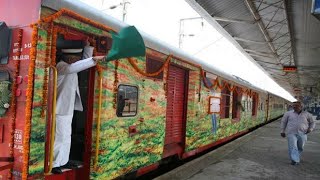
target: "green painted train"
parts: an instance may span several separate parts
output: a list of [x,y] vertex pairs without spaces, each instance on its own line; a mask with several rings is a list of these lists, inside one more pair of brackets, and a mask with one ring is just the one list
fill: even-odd
[[0,110],[0,179],[113,179],[127,176],[136,177],[157,169],[161,164],[170,162],[171,158],[185,159],[246,133],[251,129],[264,124],[282,115],[285,111],[288,102],[284,99],[257,88],[237,77],[226,74],[207,64],[201,63],[198,59],[145,34],[141,33],[146,46],[146,56],[119,59],[101,64],[79,73],[79,85],[84,108],[82,112],[75,111],[72,126],[72,139],[70,159],[82,163],[78,169],[66,170],[61,174],[51,174],[54,136],[54,106],[56,89],[55,82],[55,67],[62,48],[79,48],[83,39],[87,38],[95,48],[94,55],[106,55],[112,46],[112,32],[117,32],[127,25],[92,8],[78,1],[66,0],[36,0],[23,4],[16,0],[1,0],[0,25],[1,50],[0,79],[0,92],[6,94],[1,99],[1,103],[6,105]]

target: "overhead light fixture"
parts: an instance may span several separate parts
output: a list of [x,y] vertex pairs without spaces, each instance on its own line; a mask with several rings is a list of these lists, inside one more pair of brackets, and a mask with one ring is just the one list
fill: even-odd
[[296,72],[297,71],[297,67],[295,66],[283,66],[283,71],[286,72]]

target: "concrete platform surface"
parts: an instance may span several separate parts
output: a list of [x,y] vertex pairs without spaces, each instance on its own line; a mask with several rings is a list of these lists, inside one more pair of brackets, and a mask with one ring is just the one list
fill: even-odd
[[267,180],[271,179],[286,180],[320,180],[320,121],[316,121],[316,128],[312,133],[308,135],[308,140],[305,146],[305,150],[302,154],[302,162],[296,166],[290,165],[290,160],[288,155],[286,138],[280,137],[280,119],[279,119],[252,132],[240,138],[181,166],[163,175],[156,178],[156,180],[165,180],[169,179],[186,180],[206,180],[210,179],[219,180]]

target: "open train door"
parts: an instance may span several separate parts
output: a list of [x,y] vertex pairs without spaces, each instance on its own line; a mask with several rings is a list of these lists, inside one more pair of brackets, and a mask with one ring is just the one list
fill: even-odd
[[[66,179],[73,180],[89,179],[90,169],[91,148],[92,138],[93,111],[95,80],[96,68],[94,67],[78,72],[78,85],[81,96],[81,100],[83,107],[83,111],[74,111],[72,121],[71,140],[71,144],[69,156],[69,162],[79,167],[74,169],[62,168],[63,174],[52,174],[51,171],[53,167],[53,153],[54,139],[57,138],[55,132],[56,120],[54,114],[55,114],[53,110],[56,105],[52,100],[56,99],[57,94],[57,77],[56,67],[52,67],[49,75],[48,98],[48,112],[47,129],[51,130],[47,132],[46,141],[45,170],[45,179],[48,180]],[[62,37],[58,32],[57,45],[57,52],[58,52],[62,49],[83,48],[83,40],[88,36],[81,32],[69,30],[71,35],[65,33]],[[59,58],[59,54],[57,53],[57,58]]]
[[166,121],[166,129],[165,137],[163,159],[170,156],[177,155],[181,157],[183,153],[185,145],[185,138],[187,106],[187,95],[188,90],[187,86],[188,78],[188,71],[179,67],[170,64],[169,68],[167,84],[167,98]]

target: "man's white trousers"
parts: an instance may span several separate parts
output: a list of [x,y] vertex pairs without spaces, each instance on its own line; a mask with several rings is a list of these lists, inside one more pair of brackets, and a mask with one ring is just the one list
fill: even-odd
[[72,122],[73,114],[69,115],[56,115],[56,126],[54,148],[54,156],[53,167],[59,167],[65,165],[69,160],[69,156],[71,144],[71,136],[72,126],[71,128]]

